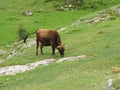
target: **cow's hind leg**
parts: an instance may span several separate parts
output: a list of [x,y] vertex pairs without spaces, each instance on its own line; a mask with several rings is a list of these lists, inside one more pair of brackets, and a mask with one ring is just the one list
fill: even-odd
[[36,55],[38,55],[38,50],[39,44],[39,40],[36,40]]
[[43,52],[42,47],[43,49],[43,44],[40,44],[41,54],[43,54]]

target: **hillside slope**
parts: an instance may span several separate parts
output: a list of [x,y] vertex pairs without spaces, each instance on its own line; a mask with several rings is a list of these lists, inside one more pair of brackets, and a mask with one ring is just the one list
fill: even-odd
[[[68,25],[74,21],[84,17],[84,16],[92,14],[93,12],[97,12],[100,10],[106,9],[106,8],[120,4],[120,1],[118,0],[106,0],[102,1],[96,0],[92,0],[89,2],[88,0],[84,0],[84,2],[80,8],[79,10],[71,11],[56,11],[55,6],[56,5],[58,5],[64,2],[64,0],[50,0],[50,2],[44,2],[48,0],[18,0],[17,2],[13,0],[3,0],[1,1],[0,2],[0,31],[2,31],[0,34],[0,46],[6,45],[7,44],[11,44],[14,42],[18,41],[18,37],[17,33],[20,28],[22,28],[30,32],[34,31],[39,28],[59,29],[67,25]],[[32,11],[33,15],[29,17],[24,16],[23,13],[25,10],[29,10]],[[4,38],[4,40],[1,39]],[[6,35],[7,33],[7,37]]]
[[[55,62],[49,65],[45,66],[41,66],[33,70],[13,76],[4,76],[0,77],[0,90],[56,90],[102,90],[105,85],[107,80],[111,78],[113,79],[117,79],[120,77],[119,73],[113,73],[112,71],[112,67],[120,67],[119,62],[120,64],[120,52],[119,48],[120,44],[120,21],[120,16],[119,12],[120,8],[118,5],[118,8],[114,7],[115,10],[108,8],[99,12],[98,10],[94,11],[88,10],[64,11],[62,12],[56,11],[37,13],[31,17],[20,16],[22,15],[17,13],[11,15],[10,17],[11,13],[7,14],[7,12],[0,11],[2,17],[0,17],[2,21],[3,22],[0,22],[5,27],[0,27],[3,34],[0,38],[1,39],[2,37],[1,44],[1,49],[5,50],[7,52],[5,54],[1,54],[0,58],[6,58],[6,57],[11,51],[15,49],[19,54],[17,54],[13,57],[9,59],[7,59],[4,63],[0,64],[0,67],[22,64],[27,64],[33,62],[42,60],[48,58],[56,58],[54,59],[60,58],[59,54],[57,53],[55,57],[51,57],[51,47],[44,47],[43,51],[44,49],[45,54],[36,56],[35,53],[35,44],[31,47],[27,48],[23,48],[21,43],[8,45],[7,46],[8,42],[15,41],[17,36],[15,33],[16,33],[17,29],[14,29],[22,23],[25,28],[30,32],[34,31],[37,27],[43,28],[47,27],[48,28],[63,29],[60,33],[63,43],[67,44],[66,50],[65,53],[65,57],[82,55],[86,55],[88,57],[86,58],[75,61],[56,63]],[[6,33],[7,31],[7,38],[5,39],[4,40]],[[117,85],[120,87],[119,82]],[[101,10],[101,7],[99,7],[99,10]],[[17,45],[21,45],[18,48]],[[9,0],[10,2],[13,0]],[[108,1],[112,1],[114,0],[110,0]],[[39,17],[40,21],[38,19]],[[35,35],[32,36],[35,37]],[[54,18],[55,20],[52,19]],[[29,42],[30,38],[28,41]],[[2,45],[7,45],[5,46]]]

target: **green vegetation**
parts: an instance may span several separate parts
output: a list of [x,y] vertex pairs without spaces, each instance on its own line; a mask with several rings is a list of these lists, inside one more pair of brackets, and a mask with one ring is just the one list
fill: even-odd
[[[0,30],[5,32],[1,32],[0,34],[0,38],[4,38],[4,42],[3,40],[0,40],[0,46],[3,45],[7,45],[5,44],[11,43],[18,40],[17,32],[20,26],[23,26],[25,30],[29,31],[27,32],[34,31],[39,28],[49,28],[58,29],[64,26],[68,25],[74,21],[87,15],[89,15],[93,13],[93,9],[89,8],[88,4],[90,3],[88,0],[84,0],[83,8],[84,7],[88,7],[85,9],[81,9],[77,11],[64,11],[62,12],[58,11],[54,11],[54,5],[55,5],[60,2],[58,1],[56,1],[52,0],[52,1],[47,3],[43,0],[39,1],[40,0],[33,0],[35,1],[30,0],[25,2],[24,0],[19,0],[16,2],[13,0],[9,0],[5,1],[0,1]],[[107,4],[105,6],[97,5],[98,9],[95,9],[94,12],[98,11],[99,10],[107,8],[117,4],[120,3],[120,1],[118,0],[106,0],[103,2]],[[29,17],[24,16],[23,13],[26,10],[31,10],[33,12],[33,16]],[[96,1],[94,0],[91,3],[94,2]],[[62,0],[60,1],[62,4]],[[6,36],[7,33],[7,38]],[[8,39],[9,37],[9,41]],[[23,3],[24,2],[26,3]]]
[[120,79],[116,79],[118,80],[114,80],[113,85],[114,86],[116,90],[119,90],[120,88]]
[[[18,49],[17,46],[7,47],[7,45],[13,45],[14,42],[18,41],[19,38],[17,34],[20,26],[23,26],[23,29],[27,30],[27,32],[33,32],[39,28],[58,29],[65,27],[68,27],[64,31],[60,32],[63,43],[67,44],[65,53],[65,57],[83,55],[87,55],[88,57],[80,60],[60,63],[53,63],[49,65],[45,66],[41,66],[33,70],[13,76],[4,76],[0,77],[0,90],[39,90],[101,90],[105,85],[108,78],[118,79],[115,83],[119,83],[119,75],[112,72],[112,67],[116,66],[120,67],[119,62],[120,64],[120,52],[119,48],[120,44],[120,19],[119,15],[114,14],[113,12],[111,13],[112,17],[104,21],[100,21],[92,24],[84,22],[75,25],[71,25],[77,20],[85,20],[83,19],[89,20],[97,16],[99,11],[109,9],[109,8],[120,4],[120,0],[83,0],[84,2],[79,10],[69,11],[56,11],[54,7],[55,3],[61,4],[65,0],[55,0],[57,1],[52,0],[49,2],[45,2],[45,0],[28,0],[24,4],[25,0],[18,0],[17,2],[13,0],[4,0],[0,2],[0,41],[0,50],[5,50],[8,52],[4,55],[0,55],[0,59],[6,57],[12,49],[18,50],[21,53],[9,59],[0,65],[0,67],[8,66],[12,65],[25,64],[45,59],[50,58],[60,58],[59,53],[54,57],[51,56],[51,47],[43,47],[44,55],[40,55],[36,56],[35,53],[35,45],[29,48],[24,49],[20,47]],[[28,10],[27,9],[33,12],[32,16],[27,17],[22,14],[24,10]],[[98,7],[93,9],[91,5]],[[31,38],[35,37],[34,34]],[[114,85],[117,87],[120,87],[118,86]]]

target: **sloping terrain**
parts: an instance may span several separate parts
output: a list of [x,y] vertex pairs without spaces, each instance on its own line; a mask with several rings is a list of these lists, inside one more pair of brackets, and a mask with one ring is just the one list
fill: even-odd
[[[119,62],[120,64],[120,52],[119,48],[120,44],[120,16],[120,8],[118,0],[105,0],[105,2],[110,2],[106,6],[97,4],[97,8],[94,10],[90,8],[90,4],[84,0],[88,5],[88,9],[82,10],[83,9],[72,11],[53,11],[55,10],[49,11],[47,8],[49,7],[54,8],[50,6],[44,7],[45,11],[40,12],[36,12],[36,7],[32,8],[33,15],[29,17],[22,15],[22,11],[26,9],[31,5],[32,1],[30,0],[23,4],[21,1],[15,2],[12,0],[6,0],[6,2],[10,3],[14,2],[14,3],[13,6],[6,6],[7,10],[5,11],[1,8],[0,15],[1,15],[0,19],[3,21],[0,21],[1,25],[0,30],[1,31],[0,36],[0,58],[4,61],[0,65],[1,68],[8,66],[15,65],[25,65],[42,60],[52,58],[58,59],[59,61],[60,57],[58,53],[56,53],[55,57],[51,56],[51,47],[44,47],[43,51],[46,54],[35,56],[35,42],[30,48],[28,42],[35,41],[35,35],[29,38],[33,39],[28,39],[27,43],[28,47],[24,47],[26,46],[20,42],[18,43],[14,43],[18,39],[16,34],[18,29],[20,25],[24,28],[29,32],[33,32],[38,28],[53,28],[59,31],[63,43],[67,45],[65,53],[65,57],[77,56],[82,55],[87,55],[88,57],[79,60],[67,62],[57,63],[52,63],[46,66],[40,66],[33,70],[22,73],[12,76],[0,76],[0,90],[58,90],[102,90],[105,85],[107,80],[111,78],[115,80],[115,78],[119,80],[120,74],[118,73],[113,73],[112,70],[113,67],[120,67]],[[0,2],[4,3],[0,5],[2,7],[8,4],[1,0]],[[47,5],[52,5],[53,0],[47,3]],[[13,8],[19,4],[20,6],[15,9]],[[6,58],[10,55],[14,56],[7,59]],[[120,87],[119,82],[118,82],[116,87]],[[21,5],[26,5],[21,9],[20,10]],[[90,2],[95,2],[98,0],[93,0]],[[34,4],[39,6],[39,3]],[[41,0],[42,3],[45,0]],[[18,14],[17,9],[19,12]],[[42,7],[45,5],[41,6]]]

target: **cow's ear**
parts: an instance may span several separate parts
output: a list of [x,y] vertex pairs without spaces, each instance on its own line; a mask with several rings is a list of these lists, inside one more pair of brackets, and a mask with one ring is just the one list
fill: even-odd
[[60,49],[60,46],[57,46],[57,49]]
[[66,44],[63,44],[63,45],[65,48],[68,47]]

